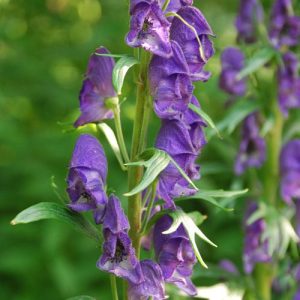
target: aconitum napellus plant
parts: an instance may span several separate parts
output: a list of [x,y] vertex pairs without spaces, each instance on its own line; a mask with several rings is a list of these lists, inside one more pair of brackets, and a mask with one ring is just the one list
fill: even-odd
[[[205,69],[215,52],[212,39],[216,36],[201,10],[195,7],[192,0],[131,0],[129,4],[130,23],[125,41],[131,54],[123,55],[113,54],[113,50],[101,45],[90,55],[79,95],[79,115],[73,124],[75,128],[86,133],[80,134],[74,148],[67,174],[66,189],[69,199],[64,206],[52,203],[41,203],[28,209],[39,215],[29,221],[45,218],[58,218],[75,225],[95,239],[101,249],[96,265],[99,270],[108,273],[111,282],[112,298],[116,300],[122,295],[124,299],[140,300],[153,299],[165,299],[169,297],[167,284],[192,297],[197,295],[197,287],[192,280],[193,270],[198,260],[204,268],[208,268],[196,244],[196,237],[216,247],[198,227],[205,218],[200,212],[185,212],[178,204],[190,197],[202,199],[194,180],[200,180],[200,165],[196,162],[206,144],[205,130],[213,121],[203,112],[196,94],[195,82],[199,82],[202,90],[212,74]],[[123,135],[119,96],[125,97],[122,87],[127,71],[134,66],[136,93],[135,114],[130,154],[127,149],[129,137]],[[95,133],[99,130],[103,132],[125,176],[121,180],[128,180],[128,192],[124,194],[107,186],[110,163],[107,159],[102,144]],[[160,120],[161,126],[154,141],[147,141],[150,116],[153,112]],[[13,222],[18,223],[17,219],[27,214],[28,210],[19,215]],[[106,121],[112,119],[115,128],[110,127]],[[128,198],[127,210],[124,205],[124,195]],[[123,293],[117,285],[123,283]],[[242,89],[246,90],[245,83],[241,81]],[[146,252],[141,248],[147,243]],[[93,222],[88,221],[91,214]],[[240,191],[235,194],[245,193]]]
[[[300,148],[299,131],[290,129],[297,123],[297,111],[300,107],[299,65],[300,25],[300,17],[297,13],[297,1],[287,0],[274,0],[270,10],[264,10],[262,0],[241,0],[235,24],[237,32],[237,40],[238,46],[225,48],[221,56],[222,67],[219,86],[228,96],[229,100],[226,105],[230,115],[234,116],[242,123],[240,127],[240,143],[233,166],[234,172],[243,178],[244,184],[248,186],[252,193],[245,210],[244,223],[244,251],[242,256],[244,264],[244,274],[251,280],[245,290],[244,299],[258,299],[265,300],[276,299],[276,283],[286,280],[278,277],[284,264],[291,264],[290,269],[299,263],[300,205],[299,199],[300,195],[299,159]],[[279,299],[299,299],[298,279],[294,276],[281,290],[282,294]]]

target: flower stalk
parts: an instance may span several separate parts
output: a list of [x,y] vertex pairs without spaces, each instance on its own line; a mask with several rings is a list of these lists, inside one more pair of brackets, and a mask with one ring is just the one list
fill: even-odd
[[115,276],[111,274],[110,276],[109,274],[111,287],[112,295],[112,299],[114,300],[118,300],[118,294],[117,289],[116,278]]

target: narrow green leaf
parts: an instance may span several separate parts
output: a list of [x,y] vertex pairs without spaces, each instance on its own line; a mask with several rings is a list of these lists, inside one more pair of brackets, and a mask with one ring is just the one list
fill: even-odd
[[94,226],[81,215],[68,209],[63,205],[55,203],[47,202],[41,202],[28,208],[19,213],[11,222],[12,225],[25,224],[45,219],[54,219],[62,221],[83,232],[98,242],[100,241],[100,237],[99,233]]
[[193,221],[197,226],[201,225],[207,218],[207,216],[202,214],[201,213],[197,211],[193,211],[193,212],[187,214]]
[[177,163],[173,158],[169,156],[169,157],[171,161],[175,166],[178,170],[184,179],[196,190],[198,190],[198,189],[193,182],[189,177],[184,171]]
[[262,104],[257,101],[246,101],[243,99],[234,104],[231,108],[226,115],[224,119],[217,124],[217,128],[221,131],[225,131],[226,130],[228,134],[231,134],[240,122],[244,120],[246,116],[259,109],[261,105]]
[[208,114],[206,114],[203,110],[196,106],[190,103],[189,106],[190,109],[196,113],[205,120],[208,124],[216,133],[219,137],[220,138],[222,138],[218,129],[213,121]]
[[237,80],[239,80],[256,71],[263,66],[273,58],[277,53],[272,47],[267,47],[269,48],[264,48],[257,51],[247,62],[245,68],[240,71],[237,76]]
[[248,192],[248,189],[241,190],[237,190],[227,191],[221,189],[219,190],[204,190],[202,189],[197,192],[197,196],[201,197],[202,196],[206,196],[218,198],[229,198],[233,197],[240,196]]
[[113,85],[118,95],[120,96],[123,85],[126,74],[129,69],[136,64],[140,63],[139,62],[136,58],[129,56],[122,56],[115,65],[114,69],[113,70],[112,79]]
[[99,124],[98,125],[99,129],[102,131],[111,147],[120,165],[123,170],[126,170],[126,167],[125,169],[119,146],[114,132],[106,123],[101,123]]
[[189,237],[189,239],[191,243],[195,254],[199,262],[203,267],[207,268],[207,266],[202,258],[201,254],[200,253],[196,244],[195,237],[196,235],[206,242],[215,247],[217,247],[214,243],[207,238],[204,234],[197,226],[191,216],[185,213],[181,209],[177,209],[177,210],[170,213],[168,214],[172,217],[173,221],[169,229],[165,230],[162,234],[170,234],[176,231],[181,224],[183,225]]
[[[128,197],[138,193],[142,191],[150,185],[157,177],[168,165],[170,162],[170,157],[163,151],[157,149],[157,150],[151,158],[147,161],[142,161],[138,163],[146,167],[146,170],[140,183],[129,192],[125,194],[124,195]],[[134,165],[137,165],[138,162],[135,162]],[[132,166],[132,163],[127,164]]]

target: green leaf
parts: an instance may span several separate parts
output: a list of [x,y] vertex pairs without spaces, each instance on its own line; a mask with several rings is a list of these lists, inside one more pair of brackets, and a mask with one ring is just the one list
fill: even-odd
[[202,214],[201,213],[197,211],[192,211],[194,212],[191,212],[187,214],[193,221],[197,226],[201,225],[207,218],[207,216]]
[[272,47],[268,47],[258,50],[246,63],[246,64],[245,68],[240,71],[237,76],[237,80],[239,80],[256,71],[263,66],[273,58],[277,53]]
[[140,63],[139,62],[136,58],[129,56],[122,56],[115,65],[113,70],[112,79],[113,85],[118,95],[120,96],[123,85],[124,80],[127,72],[130,68],[136,64]]
[[218,129],[213,121],[208,114],[206,114],[203,110],[196,106],[190,103],[189,106],[190,109],[196,113],[205,120],[208,124],[215,132],[219,137],[220,138],[222,138],[218,130]]
[[196,194],[189,196],[176,199],[176,201],[189,200],[189,199],[202,200],[206,201],[215,206],[225,211],[233,211],[233,209],[231,208],[227,208],[222,205],[213,198],[231,198],[239,196],[244,194],[249,190],[247,189],[243,190],[234,191],[214,190],[199,190]]
[[257,110],[261,107],[261,103],[260,102],[251,100],[252,101],[246,101],[242,99],[234,104],[231,108],[226,115],[224,119],[217,124],[217,128],[221,131],[225,131],[226,130],[228,134],[231,134],[240,122],[244,120],[248,115]]
[[98,124],[99,129],[102,131],[111,147],[120,165],[123,170],[126,170],[126,168],[124,165],[122,157],[118,143],[114,132],[106,123],[102,123]]
[[163,232],[163,234],[170,234],[176,231],[181,224],[183,225],[189,237],[189,239],[191,243],[195,254],[199,262],[203,267],[207,268],[207,266],[202,258],[202,257],[199,251],[196,243],[195,238],[196,235],[206,242],[215,247],[217,247],[213,242],[208,239],[205,235],[197,226],[194,221],[190,216],[180,209],[179,209],[168,214],[173,218],[173,222],[170,227],[170,228]]
[[72,211],[68,209],[63,205],[55,203],[47,202],[41,202],[24,210],[17,215],[11,222],[12,225],[25,224],[45,219],[54,219],[62,221],[83,232],[98,242],[101,240],[100,235],[96,228],[80,214]]
[[153,156],[148,160],[147,161],[143,160],[142,161],[134,162],[126,164],[127,165],[134,166],[141,165],[146,167],[146,170],[140,183],[130,191],[124,194],[124,196],[131,196],[138,193],[142,191],[150,185],[157,177],[168,165],[170,162],[170,158],[168,154],[161,150],[156,149]]

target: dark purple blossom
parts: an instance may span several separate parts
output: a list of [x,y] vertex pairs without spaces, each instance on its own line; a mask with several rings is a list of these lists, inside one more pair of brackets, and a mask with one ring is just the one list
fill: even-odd
[[[171,0],[166,8],[165,12],[167,13],[170,12],[177,13],[179,9],[183,7],[184,6],[191,5],[193,4],[193,0]],[[163,6],[165,2],[165,0],[160,0],[161,6]],[[171,17],[168,17],[169,20],[171,20],[175,17],[169,16]]]
[[292,1],[290,0],[277,0],[274,4],[272,9],[270,25],[269,32],[269,36],[272,44],[277,48],[284,46],[295,46],[299,44],[300,40],[300,16],[293,16]]
[[[266,263],[271,262],[272,258],[269,254],[268,251],[269,244],[268,239],[263,240],[263,235],[266,228],[266,223],[263,219],[259,219],[249,225],[245,224],[244,254],[243,252],[244,269],[247,274],[251,273],[256,263]],[[249,218],[258,208],[257,204],[255,202],[251,202],[248,206],[245,216],[245,223],[246,223]]]
[[236,160],[235,165],[235,174],[242,174],[247,168],[252,167],[258,168],[262,165],[265,160],[266,145],[264,140],[259,134],[259,128],[257,122],[257,113],[252,113],[245,119],[243,124],[242,131],[242,139],[239,150]]
[[140,263],[144,278],[145,279],[141,283],[137,284],[130,282],[129,283],[128,293],[130,300],[146,300],[150,298],[154,300],[158,300],[165,299],[164,280],[162,272],[158,264],[150,260],[144,260],[140,262]]
[[106,107],[106,99],[117,96],[112,85],[112,72],[115,64],[113,58],[105,56],[101,56],[96,54],[108,54],[109,52],[106,48],[100,47],[91,56],[89,60],[88,66],[80,93],[80,106],[81,114],[74,124],[75,128],[76,127],[89,123],[95,123],[100,122],[105,119],[109,119],[113,118],[113,113],[110,109]]
[[288,204],[292,204],[292,199],[296,199],[298,203],[300,200],[300,139],[290,140],[287,144],[285,144],[281,152],[280,159],[281,183],[281,193],[282,197]]
[[245,79],[237,80],[237,76],[242,69],[244,68],[245,64],[245,58],[243,53],[237,48],[229,47],[224,50],[221,56],[222,68],[222,72],[221,72],[219,84],[220,88],[231,95],[242,96],[246,93],[246,83]]
[[238,33],[238,41],[242,41],[246,43],[252,43],[256,41],[258,33],[258,29],[259,23],[263,22],[263,10],[259,0],[241,0],[240,5],[239,13],[236,20],[236,26]]
[[79,137],[75,146],[69,168],[69,172],[67,180],[68,187],[67,189],[71,202],[68,206],[75,211],[79,212],[91,210],[94,211],[94,215],[96,223],[100,223],[102,219],[107,201],[107,197],[105,192],[105,188],[107,172],[107,162],[104,151],[97,139],[92,136],[84,134]]
[[[179,116],[180,120],[163,120],[161,128],[157,137],[156,144],[156,148],[163,150],[169,154],[193,181],[200,178],[199,167],[195,162],[201,150],[206,143],[203,128],[206,125],[198,115],[189,109],[185,113]],[[195,189],[189,188],[189,183],[184,179],[173,163],[170,163],[164,171],[160,174],[158,188],[158,197],[164,199],[167,207],[174,207],[173,199],[177,197],[190,195],[195,193]],[[191,102],[196,106],[200,107],[197,100],[194,96]]]
[[289,108],[300,108],[300,78],[298,75],[298,61],[296,56],[292,52],[288,52],[283,55],[283,65],[279,68],[277,76],[278,78],[278,95],[279,105],[282,112],[287,117]]
[[112,273],[117,276],[126,279],[135,284],[142,282],[144,280],[140,264],[135,255],[135,252],[128,234],[129,224],[119,201],[114,195],[110,195],[103,221],[103,234],[104,236],[103,253],[97,263],[97,267],[102,270]]
[[141,47],[150,52],[159,56],[165,57],[169,57],[172,55],[172,51],[169,38],[169,32],[170,24],[164,15],[158,2],[158,0],[131,0],[130,11],[131,17],[130,26],[130,30],[126,37],[126,42],[129,46],[134,47]]
[[191,77],[192,81],[199,81],[197,80],[206,81],[210,76],[210,72],[202,70],[209,59],[214,53],[213,45],[208,36],[213,36],[213,32],[201,11],[194,7],[188,6],[184,6],[178,11],[178,15],[182,18],[194,28],[197,34],[192,30],[178,18],[173,19],[170,31],[171,39],[177,42],[181,48],[186,59]]
[[155,224],[153,238],[154,236],[154,247],[157,260],[162,270],[163,275],[166,282],[173,284],[188,294],[193,296],[197,294],[197,291],[190,278],[192,274],[194,266],[196,262],[196,258],[183,225],[180,225],[176,231],[170,234],[163,234],[163,232],[170,228],[173,219],[167,215],[165,215]]
[[193,87],[190,79],[188,67],[181,49],[176,42],[172,41],[173,56],[168,59],[158,56],[153,56],[149,68],[149,76],[151,93],[154,98],[154,109],[158,117],[165,119],[172,119],[186,111],[191,98],[192,97]]

